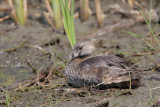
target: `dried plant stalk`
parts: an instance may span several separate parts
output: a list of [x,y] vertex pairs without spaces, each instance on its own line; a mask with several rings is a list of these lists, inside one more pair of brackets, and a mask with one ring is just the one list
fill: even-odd
[[84,21],[88,19],[90,17],[88,16],[92,14],[90,7],[89,9],[89,1],[87,0],[80,0],[80,17],[82,21]]
[[61,15],[60,4],[59,0],[51,0],[52,9],[54,17],[54,22],[56,26],[56,28],[60,28],[62,25],[62,20]]
[[49,0],[45,0],[45,1],[47,8],[48,11],[51,16],[54,16],[52,10],[52,8],[51,8]]
[[27,20],[27,0],[14,0],[14,3],[13,0],[8,0],[8,3],[11,9],[11,15],[16,24],[21,25],[25,25]]
[[55,28],[55,27],[50,17],[51,17],[49,12],[44,12],[44,16],[45,16],[48,23],[54,28]]
[[24,23],[24,14],[23,1],[21,0],[15,0],[14,2],[15,4],[16,14],[18,21],[19,26],[20,25],[24,25],[25,21]]
[[96,12],[96,16],[98,24],[98,25],[100,28],[104,20],[105,16],[101,8],[100,1],[101,0],[95,0]]
[[0,22],[1,22],[8,19],[9,18],[11,17],[8,15],[2,18],[0,18]]
[[11,15],[12,17],[16,24],[17,22],[18,24],[17,16],[16,15],[16,11],[14,7],[13,2],[12,0],[8,0],[8,3],[11,9]]
[[46,19],[51,26],[55,29],[56,28],[60,28],[62,26],[62,22],[61,13],[59,0],[45,0],[46,5],[48,12],[49,13],[44,12],[44,16],[45,14]]
[[26,24],[27,21],[27,0],[23,0],[24,12],[24,18]]

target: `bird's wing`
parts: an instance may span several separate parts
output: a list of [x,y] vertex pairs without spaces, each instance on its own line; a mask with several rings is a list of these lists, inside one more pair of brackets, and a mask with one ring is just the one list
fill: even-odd
[[[121,66],[124,66],[119,64],[125,64],[126,62],[120,58],[115,60],[112,58],[116,58],[117,57],[107,56],[97,56],[95,57],[89,58],[83,61],[79,64],[79,67],[83,73],[83,74],[85,77],[84,78],[90,81],[95,80],[100,82],[100,81],[105,84],[118,83],[122,82],[127,81],[138,79],[140,78],[138,71],[131,69],[127,69]],[[126,64],[125,66],[127,66]]]
[[80,68],[85,68],[85,67],[89,68],[103,66],[103,67],[114,66],[122,68],[128,68],[129,67],[126,61],[119,57],[114,56],[110,55],[99,55],[101,56],[97,56],[89,58],[81,62],[79,65]]

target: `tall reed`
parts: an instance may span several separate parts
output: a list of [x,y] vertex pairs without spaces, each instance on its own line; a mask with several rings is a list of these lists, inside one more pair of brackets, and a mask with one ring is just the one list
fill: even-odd
[[60,28],[62,25],[62,20],[61,15],[60,4],[59,0],[50,0],[51,2],[53,13],[54,17],[54,21],[57,28]]
[[98,21],[98,26],[101,27],[104,20],[105,16],[101,8],[100,0],[95,0],[96,13],[97,23]]
[[13,19],[16,23],[16,24],[21,25],[22,25],[22,26],[26,24],[27,20],[27,0],[13,0],[15,1],[11,0],[8,0],[8,3],[11,9],[11,15]]
[[60,0],[60,2],[63,18],[63,22],[65,30],[67,34],[67,36],[69,40],[72,47],[73,49],[74,44],[75,46],[76,40],[74,26],[74,0],[71,1],[71,9],[69,9],[68,2],[68,0],[64,0],[64,3],[63,0]]
[[62,26],[62,21],[61,14],[60,5],[60,1],[58,0],[45,0],[46,4],[46,5],[48,12],[44,12],[44,14],[46,18],[46,19],[51,26],[57,28],[63,27]]
[[89,1],[87,0],[80,0],[80,17],[82,21],[83,21],[87,20],[92,13],[92,12],[89,6]]

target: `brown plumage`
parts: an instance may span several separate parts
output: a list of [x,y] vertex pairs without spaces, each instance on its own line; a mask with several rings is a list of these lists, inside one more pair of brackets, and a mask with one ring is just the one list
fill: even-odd
[[[91,56],[95,49],[95,47],[92,41],[88,40],[81,40],[75,45],[70,55],[70,61],[67,63],[66,68],[66,76],[68,79],[70,84],[76,87],[80,87],[94,85],[118,85],[121,87],[128,87],[130,84],[130,79],[131,81],[131,85],[136,87],[139,85],[140,79],[139,71],[129,67],[128,63],[123,59],[119,57],[111,55],[100,55],[93,57],[91,57]],[[125,86],[120,86],[123,82]]]

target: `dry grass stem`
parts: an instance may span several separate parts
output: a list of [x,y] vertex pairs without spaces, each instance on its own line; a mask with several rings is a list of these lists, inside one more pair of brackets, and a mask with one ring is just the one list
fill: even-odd
[[3,51],[0,51],[0,54],[7,52],[10,52],[15,51],[20,48],[24,46],[24,44],[28,41],[25,41],[23,42],[19,45],[13,48],[8,49]]
[[26,24],[27,21],[27,0],[23,0],[24,12],[24,18]]
[[51,17],[51,14],[48,12],[44,12],[44,16],[45,16],[47,21],[52,27],[52,28],[56,29],[56,28],[52,21],[50,17]]
[[55,28],[55,25],[53,24],[53,20],[52,20],[54,17],[52,9],[50,5],[50,4],[49,0],[45,0],[46,5],[48,12],[44,12],[44,16],[45,16],[48,23],[54,28]]
[[41,46],[33,45],[25,45],[28,47],[34,48],[38,49],[44,53],[46,53],[46,52]]
[[10,18],[10,15],[8,15],[2,18],[0,18],[0,22],[1,22]]
[[11,10],[9,11],[11,11],[11,15],[16,24],[21,25],[25,25],[27,21],[27,0],[22,0],[21,2],[19,1],[20,2],[16,1],[13,2],[13,0],[7,0],[9,6]]
[[15,7],[14,8],[13,1],[12,0],[8,0],[8,3],[11,9],[11,15],[13,19],[17,24],[18,22],[18,20],[17,19]]
[[45,0],[45,1],[47,8],[48,11],[51,16],[54,16],[52,10],[52,8],[51,8],[49,0]]
[[84,21],[88,19],[90,17],[88,16],[92,14],[92,12],[89,6],[89,1],[87,0],[80,0],[80,17],[82,21]]
[[98,22],[98,26],[101,27],[104,20],[105,16],[101,8],[100,1],[101,0],[95,0],[96,12],[96,17]]
[[44,14],[48,23],[55,29],[60,28],[61,28],[62,24],[62,20],[61,16],[60,7],[59,0],[45,0],[46,5],[48,12],[44,12]]

